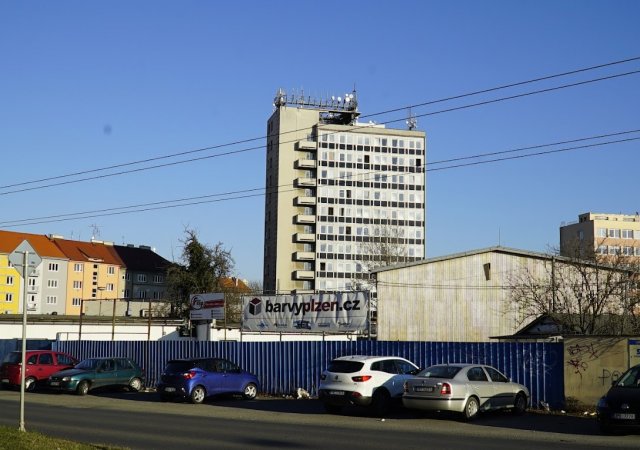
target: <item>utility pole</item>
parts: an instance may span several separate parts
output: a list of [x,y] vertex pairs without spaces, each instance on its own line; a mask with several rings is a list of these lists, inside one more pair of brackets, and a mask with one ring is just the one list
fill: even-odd
[[9,256],[9,261],[14,268],[20,267],[23,283],[22,321],[21,369],[20,381],[20,406],[19,431],[25,432],[25,383],[26,361],[27,333],[27,322],[28,282],[30,274],[29,269],[31,267],[36,268],[42,261],[28,241],[26,240],[19,244],[16,248]]

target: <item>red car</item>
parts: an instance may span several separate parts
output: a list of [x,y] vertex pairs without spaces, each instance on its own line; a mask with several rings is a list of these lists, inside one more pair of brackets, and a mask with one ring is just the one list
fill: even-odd
[[[48,350],[31,350],[26,352],[26,361],[27,369],[25,375],[25,390],[31,392],[35,390],[38,384],[45,384],[49,376],[56,372],[73,367],[78,363],[78,360],[72,356],[65,353]],[[21,351],[13,351],[6,355],[0,367],[0,382],[5,386],[19,387],[21,382],[21,363],[22,355]]]

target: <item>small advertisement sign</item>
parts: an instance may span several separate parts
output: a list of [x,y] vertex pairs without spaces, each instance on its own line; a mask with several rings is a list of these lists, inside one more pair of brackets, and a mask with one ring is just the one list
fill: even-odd
[[292,295],[258,296],[243,296],[243,318],[242,327],[244,331],[273,332],[352,333],[366,330],[368,322],[369,302],[369,292],[336,292],[332,293]]
[[206,293],[202,294],[192,294],[190,297],[190,320],[210,320],[214,319],[219,320],[224,320],[225,314],[225,301],[223,293]]

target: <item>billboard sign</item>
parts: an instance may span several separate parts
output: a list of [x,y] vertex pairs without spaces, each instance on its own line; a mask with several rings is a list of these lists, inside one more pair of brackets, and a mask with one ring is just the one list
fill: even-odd
[[202,294],[192,294],[190,297],[190,320],[210,320],[215,319],[220,320],[224,320],[225,314],[225,301],[223,293],[206,293]]
[[352,333],[366,330],[368,322],[369,300],[369,292],[338,292],[317,294],[284,295],[262,296],[243,296],[243,312],[242,327],[243,331],[270,332]]

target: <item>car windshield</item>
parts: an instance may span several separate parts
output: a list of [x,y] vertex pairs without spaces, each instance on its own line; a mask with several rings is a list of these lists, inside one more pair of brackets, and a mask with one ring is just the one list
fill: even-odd
[[99,359],[87,359],[82,361],[74,367],[77,369],[88,370],[96,370],[96,368],[101,360]]
[[164,372],[167,373],[184,373],[198,366],[195,361],[169,361],[166,366]]
[[455,366],[450,366],[442,365],[440,366],[433,366],[429,367],[418,373],[418,376],[428,378],[441,378],[450,379],[454,377],[461,369],[461,367]]
[[15,352],[11,352],[4,357],[3,362],[4,363],[17,364],[21,362],[21,352],[19,352],[13,351]]
[[356,361],[334,360],[329,363],[327,370],[334,373],[354,373],[360,371],[364,364],[364,363]]
[[635,366],[629,370],[620,377],[616,383],[616,386],[636,388],[640,388],[640,366]]

